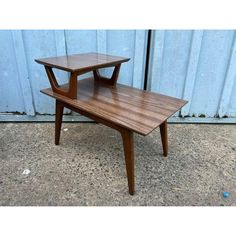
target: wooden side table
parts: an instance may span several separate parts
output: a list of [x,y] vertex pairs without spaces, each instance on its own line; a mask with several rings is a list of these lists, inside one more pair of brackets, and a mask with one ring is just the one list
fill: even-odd
[[[135,187],[134,166],[134,148],[133,131],[145,136],[159,126],[160,128],[164,156],[167,156],[168,152],[167,119],[185,105],[186,101],[179,99],[151,92],[149,92],[123,85],[117,84],[117,80],[122,62],[127,62],[129,58],[119,57],[95,53],[86,53],[67,56],[38,59],[36,61],[44,66],[52,88],[42,89],[41,92],[56,99],[55,137],[55,145],[59,144],[61,126],[64,106],[89,118],[119,131],[121,134],[123,141],[129,192],[133,196]],[[69,83],[63,85],[59,85],[51,68],[55,68],[70,72],[70,76]],[[111,78],[102,77],[98,70],[106,67],[115,67]],[[93,77],[81,80],[77,82],[77,76],[91,71],[93,72]]]

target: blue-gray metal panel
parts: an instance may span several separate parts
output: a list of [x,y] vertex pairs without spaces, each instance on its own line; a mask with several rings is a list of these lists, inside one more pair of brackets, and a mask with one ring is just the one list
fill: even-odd
[[188,102],[181,110],[181,116],[184,116],[189,115],[190,108],[192,100],[192,96],[194,88],[196,77],[199,59],[199,57],[201,49],[201,45],[203,34],[203,30],[196,30],[195,32],[194,30],[192,37],[190,53],[189,52],[188,66],[186,74],[185,82],[184,87],[183,99],[187,100]]
[[[34,62],[35,58],[54,56],[92,51],[130,57],[132,59],[122,66],[119,82],[139,88],[143,88],[143,83],[147,42],[147,31],[143,30],[39,30],[8,31],[3,29],[0,33],[0,112],[24,112],[29,115],[39,114],[54,114],[54,101],[38,92],[42,88],[50,86],[43,67]],[[181,116],[203,115],[207,117],[223,116],[236,117],[236,51],[235,32],[228,30],[205,31],[201,30],[192,31],[180,30],[158,30],[152,32],[152,41],[150,57],[148,89],[172,96],[181,97],[188,100],[189,104],[182,109]],[[56,71],[60,83],[67,83],[68,73]],[[111,74],[111,70],[102,70],[107,75]]]
[[219,112],[219,117],[228,116],[230,116],[236,114],[236,86],[236,72],[235,68],[236,62],[236,35],[234,32],[234,41],[233,46],[231,51],[231,55],[228,68],[227,70],[227,74],[225,79],[221,96],[219,108],[218,114]]
[[234,77],[234,85],[232,91],[230,100],[227,112],[226,111],[226,115],[227,115],[231,117],[236,117],[236,77]]
[[24,102],[23,98],[21,85],[20,83],[15,52],[12,35],[10,30],[1,30],[0,33],[0,112],[25,112]]
[[149,89],[158,92],[172,96],[182,97],[190,102],[182,109],[181,116],[201,116],[210,117],[225,116],[236,117],[236,87],[235,83],[236,77],[236,59],[235,32],[231,30],[211,30],[201,31],[203,30],[191,31],[182,30],[160,31],[158,30],[153,32],[152,40],[149,73]]
[[[147,32],[139,30],[135,31],[136,30],[108,30],[107,33],[107,53],[110,54],[124,56],[131,58],[129,62],[123,64],[121,68],[120,75],[119,83],[127,85],[134,86],[138,88],[143,88],[143,81],[145,65],[145,54],[144,50],[146,49],[146,42]],[[135,68],[139,68],[138,72]]]
[[[219,30],[215,31],[209,30],[211,31],[204,31],[202,42],[201,50],[199,58],[198,69],[195,83],[189,115],[193,115],[197,116],[204,115],[207,117],[213,117],[218,115],[218,107],[220,102],[222,90],[225,80],[230,59],[232,44],[233,46],[234,31],[223,31]],[[230,94],[227,95],[230,96]]]
[[22,36],[22,31],[20,30],[14,30],[13,32],[12,30],[13,43],[15,51],[18,73],[21,86],[24,103],[25,109],[26,114],[29,115],[33,116],[35,115],[35,111],[31,86],[28,72],[28,68],[26,58],[24,47],[24,44]]
[[[54,114],[54,101],[50,98],[40,93],[40,89],[47,87],[51,87],[50,86],[45,70],[43,66],[38,64],[34,61],[37,58],[49,57],[63,54],[63,49],[61,45],[64,45],[58,39],[58,31],[48,30],[23,30],[23,37],[25,48],[25,52],[27,60],[30,79],[32,87],[32,91],[35,105],[36,112],[42,114]],[[59,79],[59,83],[67,83],[67,73],[60,72],[55,74]]]
[[[151,85],[150,90],[156,92],[175,97],[182,98],[183,96],[184,88],[186,73],[188,67],[189,51],[190,53],[192,34],[193,32],[189,30],[184,31],[174,30],[169,30],[165,31],[158,31],[154,32],[154,36],[152,38],[152,49],[154,51],[151,55],[151,73],[149,77]],[[178,117],[178,112],[173,115]]]
[[[155,91],[166,95],[173,96],[180,98],[182,98],[184,85],[188,63],[188,58],[191,44],[192,32],[190,31],[185,31],[169,30],[164,32],[164,36],[160,37],[161,42],[159,42],[158,31],[154,39],[154,44],[161,44],[162,56],[154,54],[154,58],[157,56],[159,60],[151,64],[153,68],[152,71],[152,76],[151,80],[153,81],[152,85],[156,85],[151,87],[151,91]],[[160,63],[161,67],[158,72],[155,67],[160,65],[157,64]]]
[[[124,84],[133,86],[138,88],[142,88],[143,86],[144,71],[146,51],[146,45],[147,31],[143,30],[81,30],[77,31],[73,30],[65,30],[67,54],[71,54],[89,52],[96,51],[100,53],[105,53],[119,56],[130,57],[131,59],[130,61],[122,65],[120,73],[118,82]],[[112,68],[110,69],[105,69],[101,70],[101,73],[106,76],[110,76],[113,70]],[[79,77],[82,78],[86,77],[88,75],[84,75]]]

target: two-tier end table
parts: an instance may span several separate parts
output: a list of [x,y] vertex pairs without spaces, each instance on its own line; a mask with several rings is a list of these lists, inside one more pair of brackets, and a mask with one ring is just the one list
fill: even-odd
[[[41,92],[56,99],[55,137],[55,145],[59,144],[61,126],[64,106],[89,118],[119,131],[122,135],[127,175],[128,181],[129,193],[133,196],[135,187],[134,180],[134,148],[133,131],[145,136],[155,129],[159,126],[160,130],[164,156],[167,156],[168,150],[167,123],[167,119],[184,105],[186,101],[179,99],[118,84],[117,81],[120,69],[122,63],[127,62],[130,58],[126,58],[95,53],[86,53],[67,56],[54,57],[34,60],[44,66],[52,88],[42,89]],[[69,84],[59,85],[53,72],[53,68],[61,69],[70,73]],[[100,68],[115,67],[110,79],[106,78],[99,73]],[[93,77],[77,81],[77,76],[81,75],[88,72],[93,72]]]

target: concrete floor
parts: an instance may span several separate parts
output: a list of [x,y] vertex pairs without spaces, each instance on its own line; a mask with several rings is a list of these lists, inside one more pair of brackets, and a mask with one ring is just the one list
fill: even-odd
[[[167,158],[163,157],[159,131],[158,129],[146,137],[135,135],[135,157],[136,193],[133,197],[129,195],[128,191],[122,143],[119,133],[111,129],[101,125],[90,123],[81,123],[77,124],[63,123],[60,146],[54,146],[54,123],[0,123],[0,205],[15,206],[53,206],[60,205],[79,206],[83,205],[96,206],[132,205],[153,206],[212,206],[231,205],[236,206],[236,125],[213,125],[169,124],[169,154]],[[224,191],[230,192],[230,196],[226,199],[221,196]],[[22,174],[27,168],[31,173]]]

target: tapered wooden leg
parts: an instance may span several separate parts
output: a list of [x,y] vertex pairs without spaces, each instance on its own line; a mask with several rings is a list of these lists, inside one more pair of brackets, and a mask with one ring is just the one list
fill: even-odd
[[167,156],[168,154],[168,141],[167,126],[167,121],[163,122],[160,126],[160,130],[162,142],[163,152],[164,156]]
[[122,130],[121,133],[123,141],[124,150],[126,167],[128,182],[129,191],[130,195],[133,195],[134,193],[134,184],[135,186],[134,179],[134,151],[133,136],[133,132],[128,130]]
[[59,143],[60,138],[61,126],[63,114],[63,110],[64,108],[62,104],[61,105],[60,101],[56,100],[56,108],[55,123],[55,145],[58,145]]

